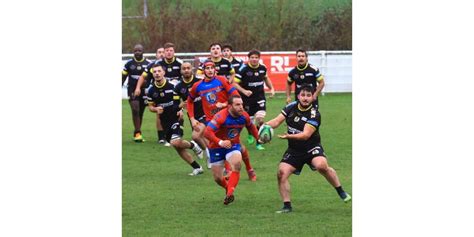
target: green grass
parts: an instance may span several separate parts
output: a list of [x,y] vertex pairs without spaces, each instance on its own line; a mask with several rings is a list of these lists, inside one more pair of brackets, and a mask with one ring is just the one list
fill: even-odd
[[[254,146],[248,146],[252,164],[256,171],[259,180],[255,183],[248,181],[246,171],[242,172],[241,179],[235,193],[236,201],[228,206],[223,206],[224,190],[214,183],[210,170],[206,170],[203,175],[193,177],[186,175],[191,171],[191,167],[181,160],[174,149],[156,144],[155,115],[146,110],[142,131],[147,142],[139,144],[132,141],[132,128],[130,107],[127,100],[122,100],[122,149],[123,155],[122,178],[123,206],[122,212],[123,236],[352,236],[352,203],[342,203],[335,191],[320,174],[316,173],[305,167],[300,176],[291,176],[290,181],[292,194],[293,213],[285,215],[275,214],[282,204],[279,195],[276,180],[276,172],[279,161],[287,146],[286,141],[275,138],[271,143],[266,145],[266,151],[257,151]],[[335,168],[346,191],[352,194],[352,94],[327,94],[320,98],[322,121],[321,131],[322,141],[330,165]],[[277,94],[276,98],[268,99],[267,112],[267,120],[276,116],[284,105],[284,98]],[[189,124],[186,119],[184,139],[190,139],[190,131]],[[279,134],[284,132],[286,126],[282,126],[274,131]],[[242,138],[246,138],[247,132],[243,131]],[[201,164],[205,166],[204,160],[198,160]]]

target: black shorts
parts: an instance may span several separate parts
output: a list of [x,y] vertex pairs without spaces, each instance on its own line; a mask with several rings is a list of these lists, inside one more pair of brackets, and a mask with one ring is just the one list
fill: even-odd
[[295,168],[294,174],[299,175],[305,163],[306,164],[314,171],[317,169],[312,165],[311,161],[315,158],[315,157],[320,156],[326,157],[324,153],[324,148],[320,145],[317,146],[307,151],[303,152],[299,151],[289,148],[286,150],[281,161],[279,162],[283,162],[289,164]]
[[163,124],[163,127],[166,132],[165,139],[166,137],[167,142],[171,142],[171,140],[178,138],[182,138],[184,133],[183,130],[182,125],[183,124],[177,121],[175,123],[171,124]]
[[266,111],[266,101],[264,98],[260,100],[258,100],[244,101],[244,107],[245,111],[250,115],[248,116],[253,116],[259,111]]

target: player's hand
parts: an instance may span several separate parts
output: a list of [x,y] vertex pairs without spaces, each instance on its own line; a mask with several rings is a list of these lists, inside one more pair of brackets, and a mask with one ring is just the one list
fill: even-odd
[[248,98],[249,97],[253,94],[253,92],[249,90],[245,90],[244,92],[244,96],[245,94]]
[[177,112],[177,114],[179,121],[182,121],[183,119],[183,111],[181,110]]
[[220,142],[219,141],[219,145],[224,148],[229,149],[232,147],[231,141],[229,140],[224,140]]
[[227,107],[227,103],[223,103],[219,102],[217,104],[216,102],[216,107],[219,109],[221,109],[225,107]]
[[197,125],[199,125],[199,121],[198,121],[194,118],[189,119],[191,120],[191,124],[194,131],[199,132],[200,132],[199,126]]
[[141,92],[140,88],[139,88],[135,89],[135,90],[133,94],[136,98],[137,97],[140,96]]
[[159,107],[155,107],[155,109],[157,113],[158,114],[162,114],[164,110],[162,106],[157,106]]
[[292,102],[292,101],[291,97],[287,97],[286,102],[288,104]]
[[270,95],[271,93],[270,97],[273,97],[275,95],[275,91],[273,87],[270,91]]
[[285,134],[278,135],[279,138],[284,139],[289,139],[289,134],[285,133]]

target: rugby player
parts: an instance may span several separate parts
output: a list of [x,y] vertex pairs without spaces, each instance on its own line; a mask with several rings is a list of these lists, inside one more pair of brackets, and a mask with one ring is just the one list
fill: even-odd
[[[224,204],[227,205],[234,201],[234,192],[240,178],[240,173],[242,157],[240,142],[240,133],[244,127],[258,140],[258,132],[256,128],[252,123],[248,114],[244,111],[242,99],[237,95],[230,95],[228,102],[229,107],[218,112],[208,124],[205,131],[205,136],[209,141],[209,149],[211,156],[211,168],[215,182],[226,190],[226,195],[224,199]],[[231,166],[231,172],[228,181],[223,177],[223,166],[225,159]]]
[[[235,88],[231,86],[225,78],[221,76],[216,76],[216,70],[214,62],[211,60],[207,60],[203,63],[204,75],[204,79],[194,84],[189,93],[187,103],[187,107],[193,129],[199,129],[200,122],[195,119],[194,108],[194,99],[201,96],[202,106],[206,117],[205,126],[212,119],[217,112],[227,107],[228,99],[230,95],[239,95]],[[256,175],[250,163],[248,152],[245,146],[242,145],[242,158],[245,164],[250,181],[256,181]],[[230,167],[226,162],[226,170],[230,172]]]
[[[251,119],[258,129],[263,124],[266,113],[266,101],[264,87],[264,82],[269,89],[272,97],[275,93],[271,80],[267,77],[267,69],[265,65],[259,63],[260,57],[260,52],[257,50],[252,50],[248,53],[249,61],[241,67],[235,77],[233,85],[239,91],[244,103],[244,108],[249,115]],[[255,140],[251,134],[248,134],[247,140],[249,144],[254,144]],[[265,148],[257,141],[256,146],[257,150],[264,150]]]
[[[219,43],[212,43],[209,48],[210,52],[210,57],[205,61],[210,60],[214,61],[216,71],[218,76],[224,76],[228,81],[228,82],[232,84],[235,75],[235,71],[230,62],[226,59],[222,57],[221,46]],[[200,77],[202,77],[204,73],[203,68],[203,64],[201,64],[201,65],[198,69],[196,74]]]
[[327,159],[321,142],[321,138],[319,133],[320,121],[320,115],[318,111],[314,106],[314,98],[313,87],[309,85],[302,85],[299,91],[298,100],[287,105],[278,116],[266,123],[273,128],[276,128],[286,121],[287,127],[287,133],[278,136],[279,138],[288,140],[288,147],[283,155],[283,159],[280,162],[277,176],[279,191],[283,204],[283,208],[276,213],[287,213],[292,211],[290,196],[290,190],[289,175],[293,174],[299,175],[305,163],[314,171],[318,171],[336,190],[340,198],[345,202],[351,201],[351,196],[343,190],[336,172],[333,168],[328,165]]
[[243,63],[244,62],[240,59],[235,58],[232,53],[233,49],[231,45],[230,44],[226,44],[222,46],[222,54],[223,58],[227,59],[231,64],[231,65],[237,75],[238,71],[242,65]]
[[150,111],[159,114],[163,126],[169,128],[165,135],[166,139],[175,149],[182,159],[190,165],[194,169],[189,175],[195,176],[203,173],[203,169],[192,157],[186,149],[192,149],[198,157],[202,158],[202,149],[193,141],[189,142],[181,138],[183,135],[183,130],[178,120],[183,117],[183,113],[179,106],[179,96],[175,93],[173,85],[164,78],[165,70],[164,66],[159,64],[153,65],[153,75],[154,79],[153,84],[147,94],[148,105]]
[[141,130],[141,126],[143,118],[144,111],[146,107],[145,101],[142,96],[135,96],[133,92],[136,90],[140,91],[144,91],[144,89],[137,85],[138,79],[145,69],[150,62],[149,60],[143,57],[143,46],[139,44],[134,46],[134,57],[126,62],[122,71],[122,87],[128,76],[127,93],[129,99],[129,103],[131,107],[132,114],[132,118],[134,126],[133,140],[137,142],[142,142],[144,141]]
[[297,64],[288,74],[288,77],[286,87],[286,100],[287,104],[292,101],[291,96],[292,84],[295,83],[295,100],[296,100],[302,85],[304,84],[308,84],[312,87],[313,101],[318,110],[319,105],[318,102],[318,96],[324,87],[324,78],[319,69],[316,67],[308,63],[308,56],[306,51],[302,49],[298,49],[296,52]]

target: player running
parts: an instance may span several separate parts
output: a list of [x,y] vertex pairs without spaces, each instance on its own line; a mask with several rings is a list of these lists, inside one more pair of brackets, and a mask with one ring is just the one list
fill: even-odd
[[235,58],[232,53],[233,49],[231,45],[230,44],[226,44],[222,46],[222,54],[223,58],[227,59],[231,64],[236,74],[235,76],[237,76],[238,71],[243,64],[243,61],[240,59]]
[[[219,43],[212,43],[209,48],[210,52],[210,57],[205,61],[210,60],[214,62],[217,75],[221,76],[225,76],[225,77],[231,85],[233,81],[235,76],[235,71],[230,62],[226,59],[222,57],[221,46]],[[204,73],[204,71],[203,64],[200,65],[196,74],[201,77]]]
[[[210,141],[209,146],[209,151],[211,155],[211,163],[213,175],[215,182],[226,190],[226,195],[224,199],[224,206],[234,201],[234,192],[240,178],[240,171],[242,158],[240,140],[240,133],[244,127],[258,140],[258,132],[256,128],[252,123],[248,114],[243,110],[243,102],[239,95],[231,95],[228,101],[229,107],[217,113],[209,123],[204,133],[206,138]],[[223,177],[223,168],[224,160],[231,164],[231,172],[228,181]]]
[[166,139],[175,149],[182,159],[190,165],[194,169],[189,175],[195,176],[203,173],[203,169],[191,156],[185,149],[192,149],[198,157],[202,158],[203,152],[201,148],[193,141],[189,142],[181,138],[183,135],[183,130],[178,120],[183,117],[183,113],[179,106],[179,96],[175,93],[173,85],[164,78],[165,71],[163,66],[159,64],[153,66],[153,74],[154,80],[153,85],[147,93],[148,106],[150,111],[159,114],[159,115],[164,127],[169,128],[165,135]]
[[144,89],[137,85],[138,79],[145,69],[150,62],[149,60],[143,57],[143,46],[139,44],[134,46],[134,55],[133,59],[128,60],[124,66],[122,73],[122,87],[128,76],[127,93],[129,97],[129,103],[131,108],[132,114],[132,118],[134,126],[134,133],[133,140],[136,142],[142,142],[144,141],[141,130],[141,126],[144,112],[146,107],[145,101],[142,96],[135,96],[133,92],[136,90],[140,91],[144,91]]
[[[180,104],[180,108],[186,108],[186,103],[189,92],[193,85],[201,80],[193,75],[193,66],[188,62],[184,62],[181,66],[181,71],[182,77],[180,81],[175,87],[175,92],[179,95],[183,102]],[[203,134],[205,127],[205,118],[204,112],[202,106],[201,97],[196,97],[194,100],[194,115],[199,123],[197,128],[192,128],[192,138],[203,150],[207,149],[207,145],[208,141],[204,138]],[[210,164],[208,159],[208,168],[210,168]],[[190,118],[189,113],[187,118]],[[192,127],[191,121],[189,119],[191,125]]]
[[[214,62],[211,60],[207,60],[203,63],[204,75],[204,79],[194,84],[189,93],[187,103],[187,107],[193,129],[199,129],[200,122],[195,119],[194,108],[194,99],[201,96],[202,106],[206,117],[205,126],[212,119],[217,112],[227,107],[227,101],[230,95],[239,95],[235,88],[230,85],[224,77],[220,76],[216,76],[216,70]],[[250,163],[248,152],[244,145],[242,148],[242,158],[245,164],[250,181],[256,181],[256,175]],[[230,171],[230,167],[228,165],[225,169]]]
[[296,54],[298,64],[288,74],[288,78],[286,86],[286,100],[287,104],[292,101],[291,96],[291,88],[293,83],[295,83],[295,100],[296,100],[302,85],[307,84],[311,86],[312,90],[313,100],[318,110],[318,96],[324,87],[324,78],[319,69],[308,63],[308,56],[306,51],[302,49],[297,49]]
[[[266,101],[264,87],[264,82],[270,90],[271,96],[272,98],[275,93],[273,86],[267,75],[267,69],[265,65],[259,63],[260,57],[260,52],[257,50],[252,50],[248,53],[249,61],[241,67],[236,75],[233,85],[239,91],[244,103],[244,107],[251,117],[252,122],[256,125],[257,129],[263,124],[266,113]],[[255,140],[251,134],[249,134],[247,140],[249,144],[253,144]],[[264,150],[265,148],[257,140],[256,147],[257,150]]]
[[298,100],[287,105],[278,116],[266,123],[273,128],[278,128],[285,120],[288,128],[287,133],[279,135],[279,138],[288,140],[288,148],[285,152],[279,166],[277,177],[280,195],[283,201],[283,208],[276,213],[286,213],[292,211],[290,196],[290,189],[289,176],[294,173],[298,176],[306,163],[313,171],[317,171],[326,178],[326,179],[336,190],[341,199],[345,202],[351,201],[351,196],[343,190],[336,172],[333,168],[328,165],[327,159],[321,144],[321,138],[319,133],[320,121],[320,114],[313,104],[314,97],[313,94],[313,88],[309,85],[302,85],[299,91]]
[[[150,64],[142,74],[138,81],[138,85],[142,85],[144,83],[148,83],[152,84],[154,79],[153,78],[153,66],[158,64],[163,66],[165,69],[165,77],[171,84],[175,85],[178,83],[181,76],[181,68],[182,60],[175,57],[175,45],[169,42],[164,44],[163,51],[163,56],[160,58],[158,58],[158,50],[161,53],[160,47],[157,51],[157,60]],[[159,116],[157,116],[156,121],[157,132],[158,138],[158,143],[167,146],[171,145],[165,141],[164,137],[166,133],[167,128],[162,126]],[[141,91],[135,90],[135,95],[140,95]]]

